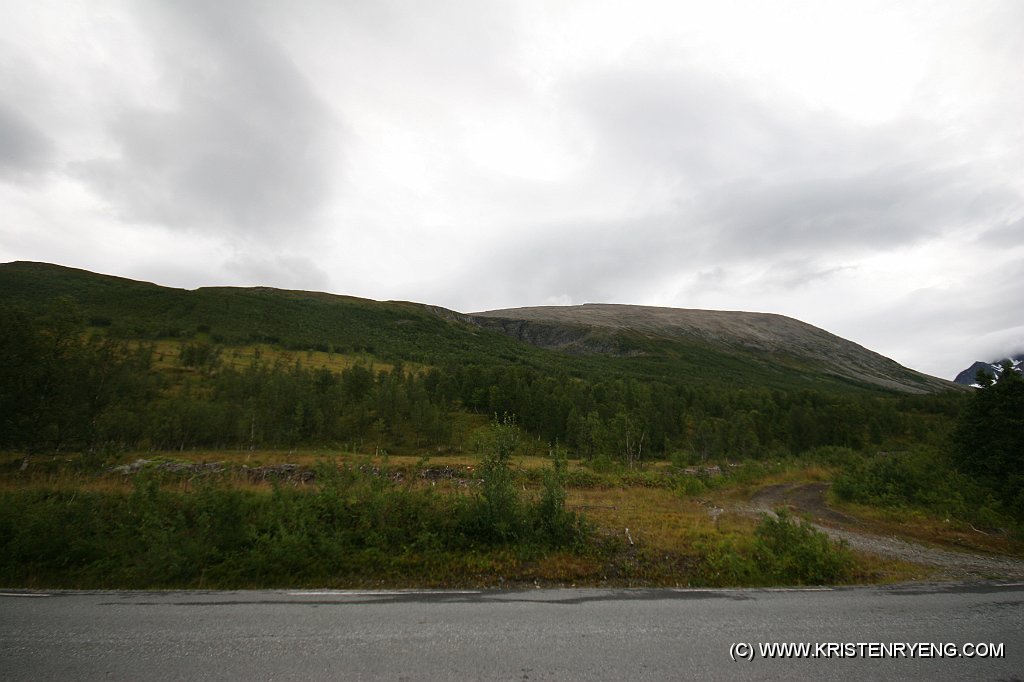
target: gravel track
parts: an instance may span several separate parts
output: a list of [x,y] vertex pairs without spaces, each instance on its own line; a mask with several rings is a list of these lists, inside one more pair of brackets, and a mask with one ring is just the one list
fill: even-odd
[[938,569],[932,577],[937,579],[967,581],[1002,579],[1024,579],[1024,560],[1011,557],[937,549],[894,537],[872,534],[849,528],[858,523],[856,519],[828,507],[824,499],[830,484],[824,483],[806,484],[783,484],[766,487],[755,494],[748,505],[738,511],[752,514],[771,513],[780,506],[790,508],[800,515],[809,514],[814,519],[813,526],[833,538],[846,541],[852,549]]

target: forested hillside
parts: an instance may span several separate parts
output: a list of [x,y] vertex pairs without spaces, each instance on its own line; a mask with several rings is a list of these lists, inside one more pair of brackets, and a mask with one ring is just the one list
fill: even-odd
[[[0,577],[6,584],[109,587],[504,585],[507,578],[532,584],[753,585],[875,581],[908,569],[859,557],[788,515],[755,523],[743,513],[723,514],[707,495],[741,509],[747,487],[834,480],[834,498],[886,533],[893,518],[909,519],[912,533],[1011,551],[1023,518],[1019,379],[1013,372],[973,395],[850,348],[801,323],[782,323],[814,340],[810,353],[750,344],[704,332],[680,334],[634,323],[611,327],[576,321],[480,319],[429,306],[266,289],[179,290],[40,264],[0,265]],[[844,375],[813,357],[823,343],[846,349]],[[729,317],[747,333],[764,333],[759,320]],[[908,382],[903,392],[879,386],[877,378]]]
[[586,459],[603,457],[630,463],[671,455],[696,460],[802,452],[820,446],[892,448],[943,439],[964,398],[959,394],[905,395],[830,375],[794,356],[751,351],[705,342],[652,338],[628,329],[610,332],[611,342],[631,345],[633,353],[568,353],[536,347],[474,325],[459,314],[408,303],[383,303],[317,293],[225,288],[185,291],[40,264],[11,263],[0,267],[0,290],[3,294],[0,349],[10,361],[3,366],[1,447],[46,450],[108,447],[164,450],[200,447],[277,447],[326,443],[356,450],[461,450],[476,418],[512,413],[539,444],[556,445]]

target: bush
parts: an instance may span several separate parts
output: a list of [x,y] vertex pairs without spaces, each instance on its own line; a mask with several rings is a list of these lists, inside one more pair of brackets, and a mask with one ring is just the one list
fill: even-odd
[[618,472],[622,469],[621,465],[612,460],[607,454],[602,454],[589,461],[589,466],[595,473],[602,474],[609,474]]
[[779,509],[775,516],[765,515],[755,530],[753,538],[733,535],[717,535],[699,540],[696,545],[701,557],[696,573],[698,580],[706,584],[719,586],[790,585],[813,585],[843,583],[852,579],[855,565],[854,559],[844,543],[836,543],[805,521],[795,519],[784,509]]
[[474,503],[467,508],[464,518],[466,529],[473,538],[488,544],[502,544],[525,537],[526,525],[510,462],[519,440],[519,431],[514,419],[506,414],[500,421],[496,418],[490,429],[488,441],[489,451],[484,455],[480,470],[483,479],[482,490],[474,499]]
[[834,479],[833,492],[839,500],[892,509],[916,509],[980,525],[989,528],[1002,528],[1014,525],[1012,503],[1008,503],[982,482],[952,469],[945,458],[928,448],[919,448],[910,451],[849,460]]
[[680,479],[678,490],[683,496],[692,496],[701,494],[706,492],[707,488],[701,478],[694,476],[685,476]]
[[[414,579],[463,562],[465,556],[499,547],[528,554],[549,547],[570,547],[584,536],[579,517],[565,510],[560,464],[546,474],[539,502],[519,498],[510,476],[494,486],[488,499],[442,494],[396,483],[385,473],[320,464],[315,487],[275,486],[270,493],[232,488],[227,480],[200,481],[191,493],[165,488],[159,475],[139,473],[132,493],[70,490],[0,490],[0,584],[83,588],[264,587],[344,584],[391,575]],[[490,506],[493,515],[480,514]]]
[[566,494],[564,482],[566,474],[567,463],[564,457],[556,456],[553,460],[551,468],[543,470],[542,493],[535,512],[536,516],[535,526],[541,538],[552,546],[566,546],[583,540],[584,531],[581,521],[575,513],[569,512],[565,509]]
[[534,546],[565,546],[575,543],[582,537],[583,527],[577,515],[565,510],[565,483],[567,464],[563,456],[558,455],[553,458],[551,468],[541,472],[541,498],[534,503],[522,498],[516,484],[516,477],[510,466],[511,458],[518,445],[520,434],[514,418],[506,414],[503,418],[494,420],[487,435],[482,440],[490,448],[484,455],[480,470],[483,480],[481,491],[462,507],[460,527],[466,536],[476,542],[486,545],[520,544]]
[[855,561],[844,543],[835,543],[824,533],[817,530],[805,520],[794,520],[785,509],[778,509],[775,517],[765,514],[755,532],[754,557],[764,582],[771,584],[790,584],[807,585],[832,584],[850,579]]

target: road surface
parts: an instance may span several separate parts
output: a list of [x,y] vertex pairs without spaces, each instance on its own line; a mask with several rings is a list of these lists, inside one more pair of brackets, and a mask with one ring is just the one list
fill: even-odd
[[[11,590],[0,593],[0,679],[7,680],[617,680],[962,680],[1024,680],[1024,583],[798,590],[580,590],[380,592],[312,591],[194,592],[31,592]],[[810,645],[805,657],[769,658],[761,647],[778,643]],[[960,657],[967,645],[988,645],[989,656]]]

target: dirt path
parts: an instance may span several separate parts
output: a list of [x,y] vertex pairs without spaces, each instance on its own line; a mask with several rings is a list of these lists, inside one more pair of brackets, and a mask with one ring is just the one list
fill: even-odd
[[830,484],[824,483],[806,484],[782,484],[766,487],[754,495],[747,506],[739,510],[746,513],[758,513],[769,512],[781,506],[790,508],[799,514],[812,516],[815,527],[836,539],[845,540],[852,549],[936,568],[935,578],[954,580],[1024,579],[1024,560],[993,555],[959,552],[933,548],[895,538],[866,533],[857,529],[858,520],[829,507],[824,500]]

